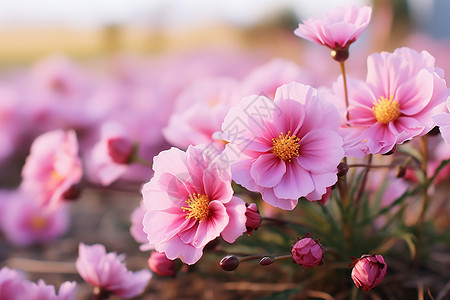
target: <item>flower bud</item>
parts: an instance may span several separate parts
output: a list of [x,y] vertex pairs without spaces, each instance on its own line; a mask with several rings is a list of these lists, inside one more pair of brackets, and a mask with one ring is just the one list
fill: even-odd
[[223,270],[228,271],[232,271],[236,269],[239,265],[239,260],[236,256],[230,255],[223,257],[222,260],[220,262],[220,266]]
[[168,259],[164,253],[156,252],[156,251],[151,253],[150,257],[148,260],[148,265],[151,270],[156,273],[162,276],[175,276],[175,262],[172,260]]
[[341,161],[337,167],[338,170],[337,175],[339,177],[345,176],[347,173],[349,169],[349,167],[346,163],[342,162]]
[[247,229],[246,234],[250,236],[253,232],[255,230],[259,228],[261,218],[257,208],[257,205],[254,203],[252,203],[247,206],[246,210],[245,215],[247,219],[245,224],[246,228]]
[[380,284],[386,273],[387,265],[381,255],[364,255],[359,259],[355,259],[354,265],[351,276],[355,284],[358,288],[362,287],[365,292],[375,287]]
[[298,240],[296,244],[292,248],[292,255],[295,262],[305,268],[312,268],[318,265],[322,264],[322,260],[323,254],[322,246],[317,241],[312,239],[309,234],[306,234],[304,238]]
[[120,164],[128,164],[130,161],[134,151],[134,147],[133,143],[130,139],[123,137],[116,137],[110,138],[107,142],[108,153],[111,158],[113,162]]
[[272,258],[267,256],[262,258],[261,259],[259,262],[260,265],[265,266],[271,265],[271,264],[275,262],[276,261]]

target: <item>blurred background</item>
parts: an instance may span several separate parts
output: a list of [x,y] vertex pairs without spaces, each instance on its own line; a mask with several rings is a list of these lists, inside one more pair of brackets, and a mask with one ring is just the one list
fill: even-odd
[[[381,39],[392,33],[417,32],[425,33],[434,38],[447,38],[448,34],[450,2],[443,0],[380,0],[376,1],[362,0],[320,0],[316,1],[300,0],[253,0],[241,1],[237,0],[219,1],[195,0],[191,1],[171,0],[117,0],[113,1],[97,0],[60,1],[56,0],[1,0],[0,5],[0,62],[3,66],[29,62],[56,53],[63,53],[78,59],[91,58],[113,52],[131,52],[147,54],[159,53],[163,51],[189,49],[208,46],[260,46],[262,41],[268,42],[264,46],[288,56],[284,48],[288,45],[270,43],[275,39],[274,30],[285,29],[290,35],[290,43],[302,43],[291,34],[300,19],[320,14],[331,7],[347,3],[354,3],[362,5],[371,4],[379,13],[375,13],[370,31]],[[377,44],[379,48],[386,45]]]

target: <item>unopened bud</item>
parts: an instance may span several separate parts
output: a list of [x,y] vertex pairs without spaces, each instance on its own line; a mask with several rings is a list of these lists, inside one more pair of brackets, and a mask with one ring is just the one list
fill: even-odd
[[265,266],[271,265],[271,264],[275,262],[275,260],[271,258],[266,256],[267,257],[263,257],[259,262],[260,265]]
[[256,203],[252,203],[247,206],[246,210],[245,215],[247,219],[245,225],[247,230],[245,234],[250,235],[252,234],[254,230],[258,229],[261,219],[260,215],[258,211]]
[[364,255],[359,259],[354,259],[353,268],[351,276],[355,284],[358,288],[362,287],[365,292],[379,285],[386,274],[387,265],[381,255]]
[[148,265],[151,270],[156,273],[162,276],[175,276],[176,271],[175,270],[175,262],[172,260],[168,259],[164,253],[156,252],[155,250],[150,256],[148,260]]
[[322,264],[323,251],[322,247],[317,240],[313,240],[307,232],[304,238],[298,240],[298,241],[292,248],[292,255],[295,262],[305,268],[312,268],[318,265]]
[[126,164],[130,163],[131,158],[134,152],[134,147],[133,142],[129,139],[122,137],[114,137],[116,138],[111,138],[107,141],[108,153],[111,158],[113,162],[120,164]]
[[338,170],[337,175],[339,177],[345,176],[347,173],[349,169],[349,167],[346,163],[342,162],[341,161],[337,167]]
[[226,271],[232,271],[236,269],[239,265],[239,260],[236,256],[232,255],[228,255],[221,259],[220,263],[219,263],[221,268]]

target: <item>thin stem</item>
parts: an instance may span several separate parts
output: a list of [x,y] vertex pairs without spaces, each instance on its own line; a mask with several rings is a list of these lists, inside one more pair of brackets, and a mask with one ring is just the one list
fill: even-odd
[[365,170],[364,171],[363,176],[360,182],[360,184],[357,191],[354,199],[356,204],[359,203],[360,199],[361,198],[365,188],[367,181],[368,174],[371,167],[371,164],[373,155],[371,154],[369,154],[367,160],[367,166]]
[[277,224],[287,226],[287,225],[291,225],[301,227],[305,226],[299,223],[287,220],[277,218],[267,217],[262,217],[261,219],[261,223],[264,221],[272,222]]
[[152,167],[152,163],[149,161],[137,155],[134,155],[132,161],[133,163],[137,163],[150,168]]
[[339,63],[341,70],[341,71],[343,78],[344,91],[345,99],[346,117],[347,121],[351,120],[350,119],[350,115],[348,109],[349,105],[348,94],[347,82],[346,77],[345,65],[344,61],[340,61]]
[[430,181],[427,175],[428,163],[428,139],[427,135],[421,137],[420,142],[422,157],[422,168],[421,168],[424,180],[424,185],[422,199],[422,203],[416,232],[417,242],[417,250],[415,260],[416,266],[417,268],[420,257],[421,251],[420,252],[421,247],[426,211],[427,211],[429,199],[428,192]]
[[379,165],[363,164],[349,164],[348,167],[350,168],[359,167],[363,167],[372,169],[377,168],[391,168],[395,166],[396,165]]

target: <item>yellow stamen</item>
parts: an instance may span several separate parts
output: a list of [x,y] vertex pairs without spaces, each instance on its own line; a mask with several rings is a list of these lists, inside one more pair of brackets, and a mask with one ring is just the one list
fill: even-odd
[[272,151],[277,157],[286,162],[292,162],[292,158],[299,157],[299,150],[300,146],[299,143],[300,139],[295,135],[291,135],[290,130],[285,136],[283,132],[281,132],[278,138],[272,138],[273,146]]
[[184,212],[188,212],[186,216],[186,220],[188,218],[194,218],[200,222],[210,216],[210,212],[209,205],[210,201],[208,197],[206,195],[202,195],[194,193],[193,193],[186,202],[188,205],[188,207],[181,207]]
[[47,221],[44,217],[40,216],[35,216],[30,219],[31,226],[32,228],[38,231],[40,231],[47,227]]
[[375,117],[378,122],[384,124],[388,124],[393,121],[397,120],[400,115],[400,109],[399,104],[396,100],[395,101],[391,95],[389,99],[382,96],[373,105],[372,109]]

